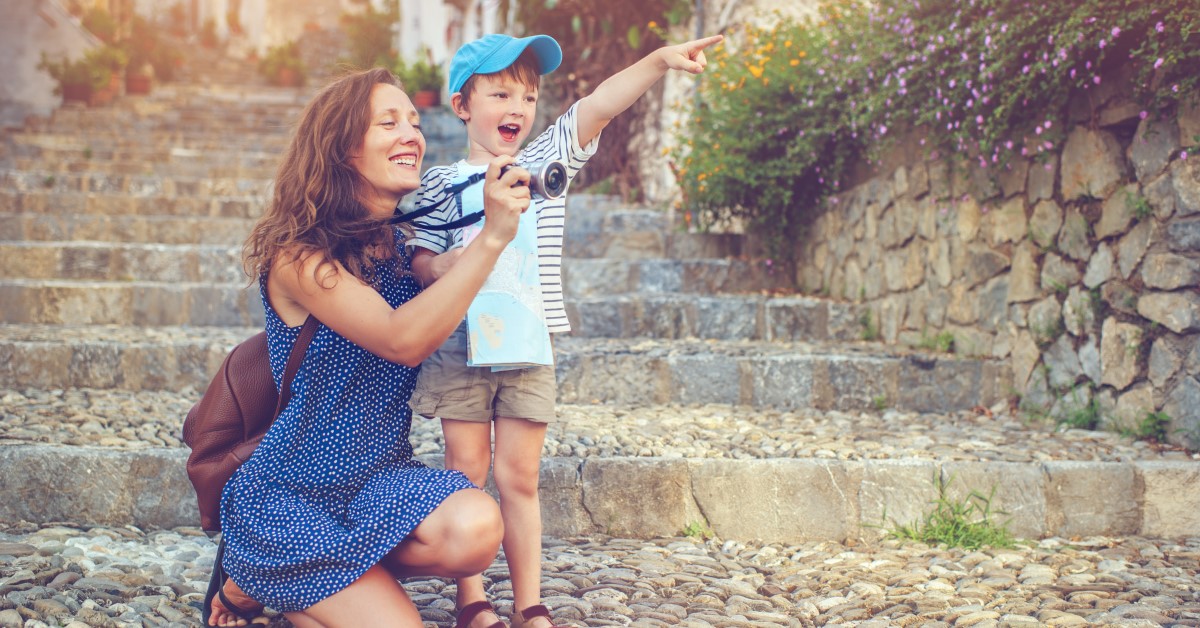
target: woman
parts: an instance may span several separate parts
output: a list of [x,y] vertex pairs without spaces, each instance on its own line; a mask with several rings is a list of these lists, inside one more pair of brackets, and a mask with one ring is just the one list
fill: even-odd
[[321,322],[292,384],[293,397],[255,452],[227,483],[220,508],[225,550],[213,572],[225,580],[221,596],[211,602],[210,626],[244,626],[261,604],[282,611],[295,626],[421,626],[419,613],[396,579],[411,576],[461,577],[479,573],[494,559],[504,530],[495,501],[457,472],[432,469],[411,460],[409,398],[420,362],[437,348],[457,326],[529,204],[528,172],[514,167],[499,175],[511,157],[491,162],[485,185],[486,220],[482,232],[441,280],[420,294],[409,270],[401,233],[388,223],[401,196],[417,188],[425,146],[415,108],[389,71],[377,69],[346,76],[322,90],[306,109],[277,174],[273,200],[249,238],[244,252],[247,271],[260,279],[273,370],[277,381],[304,320],[311,314]]

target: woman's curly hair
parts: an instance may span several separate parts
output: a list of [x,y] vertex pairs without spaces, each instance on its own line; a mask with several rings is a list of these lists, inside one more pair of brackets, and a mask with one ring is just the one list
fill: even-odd
[[365,182],[351,162],[352,155],[361,144],[370,124],[370,101],[373,88],[380,83],[402,88],[400,81],[387,69],[375,68],[347,75],[322,89],[306,107],[276,174],[273,197],[262,218],[256,223],[243,248],[243,267],[252,280],[268,272],[281,254],[288,253],[294,262],[312,255],[320,256],[318,281],[332,280],[336,274],[334,261],[364,283],[376,284],[373,271],[376,261],[389,259],[397,254],[394,228],[385,221],[373,216],[360,200],[360,192]]

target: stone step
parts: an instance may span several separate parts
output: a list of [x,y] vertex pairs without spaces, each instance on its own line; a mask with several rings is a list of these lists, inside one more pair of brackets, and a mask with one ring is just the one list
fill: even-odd
[[240,196],[269,194],[272,188],[272,178],[249,179],[237,176],[212,177],[208,176],[176,176],[172,177],[149,174],[123,174],[27,171],[5,169],[0,171],[0,187],[20,193],[38,191],[57,193],[90,192],[139,196],[158,195],[191,197],[202,196]]
[[[219,283],[200,281],[80,281],[61,279],[6,279],[0,280],[0,321],[7,323],[49,325],[133,325],[141,327],[158,327],[176,325],[222,326],[262,325],[263,315],[257,286],[223,281]],[[182,264],[169,266],[163,271],[184,274],[204,272],[203,269],[189,269]],[[230,274],[229,263],[222,263],[215,272]],[[161,257],[148,255],[144,259],[149,262],[161,261]],[[89,260],[102,265],[106,260]]]
[[210,244],[231,245],[240,244],[252,228],[255,219],[204,216],[198,217],[147,215],[109,215],[17,213],[0,213],[0,241],[94,241],[163,244]]
[[247,283],[241,269],[241,246],[219,245],[178,245],[93,242],[0,242],[0,266],[4,266],[8,280],[122,281],[221,284],[237,285]]
[[[886,407],[909,411],[942,412],[993,404],[1006,398],[1012,375],[1002,362],[908,351],[871,343],[820,343],[696,340],[601,339],[561,337],[555,341],[560,403],[614,403],[618,404],[715,403],[748,404],[763,407],[853,410]],[[76,387],[157,390],[205,386],[230,346],[257,331],[257,327],[148,327],[105,325],[45,325],[9,324],[0,326],[0,381],[15,387],[51,389]],[[203,310],[209,303],[186,304]]]
[[141,175],[164,177],[213,178],[241,178],[263,180],[272,179],[275,175],[279,156],[257,159],[258,163],[245,164],[235,155],[214,155],[203,160],[177,159],[172,157],[119,160],[91,159],[69,159],[50,157],[17,157],[11,160],[11,167],[16,170],[55,174]]
[[137,216],[147,217],[228,218],[257,219],[270,199],[268,193],[228,196],[212,195],[182,196],[165,194],[160,190],[145,190],[140,195],[106,192],[59,192],[48,190],[14,191],[0,191],[0,213],[17,214],[37,214],[56,216],[131,218]]
[[[564,288],[571,297],[584,297],[630,293],[652,294],[663,293],[740,293],[793,291],[791,279],[767,260],[715,259],[568,259],[563,259]],[[572,244],[568,241],[563,247],[570,249]]]
[[[726,540],[770,539],[775,543],[806,540],[880,539],[892,524],[918,521],[938,498],[934,477],[948,482],[946,498],[960,500],[973,490],[991,496],[991,509],[1017,537],[1112,535],[1193,536],[1200,522],[1200,466],[1185,452],[1151,448],[1112,433],[1067,430],[1010,416],[1003,404],[986,410],[946,413],[773,411],[757,407],[722,405],[559,405],[561,419],[548,429],[539,489],[547,534],[559,536],[598,534],[643,538],[675,534],[697,522]],[[46,391],[0,390],[7,420],[0,427],[0,489],[6,495],[38,495],[38,499],[0,499],[0,521],[52,522],[57,521],[163,528],[196,524],[194,493],[185,473],[186,448],[178,442],[183,417],[199,394],[193,389],[154,394],[82,389]],[[440,466],[443,449],[439,423],[414,418],[410,439],[420,460]]]
[[773,296],[728,294],[699,296],[694,294],[662,293],[658,294],[626,294],[591,297],[568,297],[565,302],[569,318],[575,324],[571,335],[589,338],[627,338],[644,337],[664,339],[691,338],[725,340],[800,341],[817,342],[829,341],[854,342],[863,336],[862,307],[854,304],[802,296]]
[[[156,166],[161,163],[175,163],[223,165],[235,164],[246,167],[272,167],[278,163],[281,153],[276,151],[227,147],[204,151],[177,147],[162,149],[141,145],[122,148],[76,144],[61,144],[51,145],[27,143],[13,144],[11,152],[14,164],[21,164],[21,159],[38,160],[56,167],[62,162],[69,162],[73,166],[65,170],[78,170],[94,163],[117,162],[149,163]],[[49,165],[30,168],[22,166],[17,169],[54,170]]]
[[36,148],[45,148],[59,150],[109,150],[113,151],[152,150],[158,152],[168,152],[174,150],[189,150],[201,152],[235,151],[284,151],[291,136],[280,133],[273,134],[221,132],[159,132],[131,134],[109,129],[89,132],[86,136],[78,134],[35,132],[17,132],[8,136],[8,141],[12,144],[14,153]]

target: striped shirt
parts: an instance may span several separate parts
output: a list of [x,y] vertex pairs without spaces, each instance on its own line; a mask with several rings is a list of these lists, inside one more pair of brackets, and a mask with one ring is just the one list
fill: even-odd
[[[564,231],[566,194],[556,199],[534,198],[533,204],[537,217],[538,261],[544,313],[550,333],[569,332],[571,328],[565,310],[561,274],[561,265]],[[599,135],[585,147],[579,147],[576,117],[577,102],[545,131],[530,142],[515,158],[522,166],[552,160],[562,161],[566,166],[569,181],[573,179],[589,158],[596,153]],[[461,160],[449,165],[429,168],[422,176],[421,186],[416,196],[416,207],[438,206],[437,210],[415,222],[432,225],[444,224],[458,218],[458,204],[449,196],[448,187],[474,174],[486,171],[486,165],[475,166]],[[407,244],[427,249],[438,254],[461,245],[462,230],[434,231],[414,227],[415,233]]]

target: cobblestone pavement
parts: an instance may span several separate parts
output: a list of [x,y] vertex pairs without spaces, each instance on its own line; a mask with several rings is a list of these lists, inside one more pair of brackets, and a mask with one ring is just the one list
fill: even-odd
[[[1200,537],[1177,541],[1130,538],[1047,539],[1012,549],[969,551],[890,541],[862,544],[819,542],[791,546],[686,538],[635,541],[609,538],[546,540],[544,585],[545,599],[561,620],[577,626],[979,626],[1200,626]],[[82,528],[59,524],[42,527],[15,525],[0,530],[0,627],[88,627],[196,626],[215,547],[207,537],[192,528],[145,532],[131,528]],[[454,585],[446,580],[413,580],[404,582],[428,626],[452,627]],[[511,613],[511,592],[502,561],[484,574],[491,597],[503,616]],[[280,617],[272,618],[272,626],[290,625]]]
[[[947,414],[924,414],[898,411],[850,412],[805,410],[777,411],[747,406],[711,405],[671,405],[640,407],[558,405],[561,420],[549,428],[544,456],[604,457],[621,456],[684,458],[779,458],[980,460],[1014,462],[1075,461],[1200,460],[1200,454],[1159,446],[1103,431],[1057,429],[1052,423],[1027,421],[1014,416],[1005,405]],[[0,444],[43,443],[125,448],[180,447],[181,421],[200,394],[191,388],[180,392],[136,392],[76,389],[72,390],[0,390]],[[443,450],[439,423],[415,418],[410,436],[416,454],[437,454]]]
[[[639,626],[1200,626],[1200,536],[1188,539],[1106,538],[1051,538],[1001,550],[966,551],[892,541],[785,545],[677,538],[640,541],[606,538],[547,540],[544,591],[558,617],[580,626],[634,625]],[[721,405],[626,408],[560,405],[563,421],[549,429],[546,456],[631,456],[752,458],[797,457],[850,459],[893,458],[1002,461],[1188,459],[1196,456],[1103,432],[1055,429],[1052,425],[1021,421],[1002,406],[943,415],[896,412],[785,412]],[[21,524],[0,528],[0,626],[196,626],[215,547],[197,529],[143,531],[132,528],[81,528],[65,523],[40,526]],[[0,444],[52,443],[120,448],[179,447],[180,421],[197,396],[196,391],[131,393],[105,390],[25,391],[0,391]],[[405,582],[429,626],[452,626],[454,586],[440,579]],[[442,450],[438,423],[416,419],[411,437],[418,453],[435,454]],[[511,593],[502,561],[486,573],[492,598],[505,616],[511,611]]]

